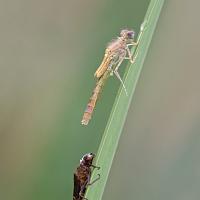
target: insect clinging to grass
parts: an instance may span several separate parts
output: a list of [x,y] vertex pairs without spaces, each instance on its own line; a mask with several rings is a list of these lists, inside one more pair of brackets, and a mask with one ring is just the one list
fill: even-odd
[[88,124],[90,120],[97,101],[102,88],[109,76],[113,75],[113,74],[118,78],[122,85],[127,96],[128,94],[125,85],[118,71],[121,64],[122,64],[123,60],[127,59],[132,63],[134,63],[136,59],[137,55],[132,55],[130,48],[132,46],[136,46],[140,43],[139,42],[144,29],[144,22],[141,26],[139,35],[137,41],[134,41],[135,33],[133,30],[129,29],[124,29],[120,32],[120,36],[110,42],[107,47],[102,62],[96,71],[94,75],[97,80],[96,85],[95,87],[88,103],[81,122],[84,126]]
[[97,178],[91,182],[90,178],[91,180],[92,169],[96,169],[94,168],[100,169],[100,167],[98,167],[92,164],[93,160],[95,156],[93,153],[87,153],[89,154],[85,154],[80,161],[80,165],[77,168],[74,174],[74,185],[73,196],[73,200],[84,200],[82,199],[88,200],[84,197],[88,186],[93,184],[94,183],[98,180],[99,180],[100,176],[99,173]]

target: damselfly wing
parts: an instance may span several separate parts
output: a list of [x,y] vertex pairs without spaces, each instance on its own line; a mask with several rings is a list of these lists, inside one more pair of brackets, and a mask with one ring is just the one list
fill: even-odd
[[103,59],[103,60],[101,64],[96,71],[94,75],[95,77],[99,79],[106,71],[108,68],[108,67],[111,63],[111,58],[112,60],[111,54],[112,52],[108,49],[107,48]]

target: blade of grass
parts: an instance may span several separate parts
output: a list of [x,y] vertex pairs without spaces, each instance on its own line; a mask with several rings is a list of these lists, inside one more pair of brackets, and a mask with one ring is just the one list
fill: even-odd
[[140,39],[139,44],[135,50],[137,54],[136,60],[134,64],[128,64],[131,66],[128,66],[125,75],[125,79],[124,81],[129,95],[127,97],[122,87],[120,87],[118,94],[116,98],[104,133],[96,158],[96,165],[102,168],[99,170],[95,170],[92,176],[91,180],[95,179],[95,178],[99,172],[101,176],[99,181],[92,186],[87,189],[86,197],[90,200],[101,200],[104,190],[109,173],[116,150],[121,133],[125,120],[131,100],[135,90],[136,86],[147,52],[154,30],[163,4],[165,0],[151,0],[146,14],[144,20],[145,24],[145,28],[143,33]]

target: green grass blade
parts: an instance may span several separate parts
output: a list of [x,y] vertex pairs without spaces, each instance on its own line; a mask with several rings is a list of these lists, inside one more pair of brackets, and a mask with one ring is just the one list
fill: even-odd
[[89,200],[101,200],[104,190],[109,173],[118,143],[125,120],[132,97],[134,93],[139,76],[142,68],[149,45],[161,10],[164,0],[151,0],[145,17],[144,22],[146,22],[145,29],[140,39],[139,44],[135,50],[137,52],[137,56],[136,60],[134,64],[129,64],[126,71],[124,81],[129,95],[127,97],[122,87],[120,87],[119,91],[114,103],[109,120],[108,121],[96,158],[96,165],[102,168],[99,170],[94,170],[91,180],[94,180],[97,176],[98,172],[101,176],[100,180],[93,185],[89,187],[86,196]]

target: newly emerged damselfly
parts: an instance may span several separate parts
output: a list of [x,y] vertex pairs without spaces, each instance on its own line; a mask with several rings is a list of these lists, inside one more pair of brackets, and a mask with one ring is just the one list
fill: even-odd
[[122,85],[127,96],[128,94],[125,85],[118,71],[119,68],[122,62],[126,59],[130,60],[131,64],[135,62],[136,56],[131,54],[130,46],[137,46],[138,44],[144,29],[144,24],[143,22],[140,29],[140,33],[136,42],[134,40],[135,33],[133,30],[125,29],[120,32],[120,36],[116,39],[111,41],[106,48],[103,60],[101,64],[96,71],[94,75],[97,79],[96,85],[95,87],[88,103],[81,122],[84,126],[88,124],[90,120],[97,101],[102,88],[106,81],[108,77],[114,74],[118,78]]
[[98,167],[92,164],[93,160],[95,156],[93,153],[87,153],[89,154],[85,154],[80,161],[80,165],[77,168],[74,174],[74,185],[73,196],[73,200],[81,200],[86,199],[84,196],[87,188],[90,184],[91,185],[96,182],[100,178],[100,174],[98,174],[98,177],[94,180],[91,183],[90,181],[92,170],[93,169],[98,168],[96,169],[100,169],[100,167]]

